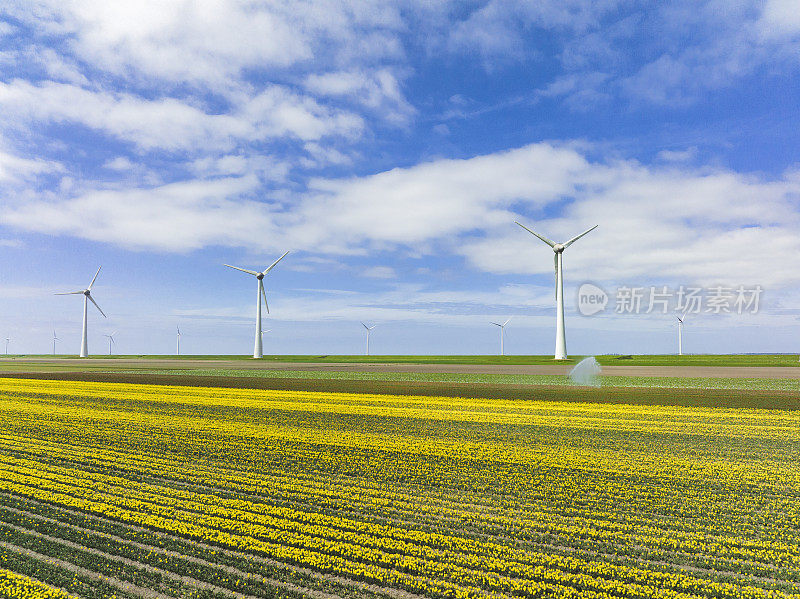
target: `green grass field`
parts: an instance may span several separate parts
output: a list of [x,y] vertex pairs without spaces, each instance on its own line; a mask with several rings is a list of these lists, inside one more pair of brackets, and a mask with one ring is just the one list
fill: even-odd
[[[456,364],[479,365],[545,365],[561,363],[577,363],[585,356],[577,356],[565,361],[555,361],[551,356],[533,355],[379,355],[370,356],[358,355],[268,355],[261,359],[265,362],[323,363],[374,363],[409,364]],[[603,365],[656,366],[709,366],[754,367],[787,366],[800,367],[798,354],[698,354],[681,356],[671,355],[596,355],[596,359]],[[178,362],[192,360],[231,360],[252,361],[253,357],[240,355],[185,355],[181,356],[167,355],[92,355],[91,359],[103,359],[112,362],[122,359],[171,360]],[[0,360],[0,371],[16,358],[52,360],[52,355],[27,355],[23,356],[8,356],[7,360]],[[72,355],[57,356],[60,360],[80,362],[80,358]]]

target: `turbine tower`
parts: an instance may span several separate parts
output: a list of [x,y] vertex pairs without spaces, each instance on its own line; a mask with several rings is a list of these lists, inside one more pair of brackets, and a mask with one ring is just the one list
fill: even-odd
[[5,354],[7,357],[8,353],[8,347],[11,340],[10,336],[5,339]]
[[56,353],[56,343],[59,339],[56,334],[55,329],[53,332],[53,353],[54,357]]
[[117,333],[116,330],[114,333],[110,334],[105,334],[103,335],[109,339],[109,355],[112,355],[112,346],[115,342],[114,337]]
[[562,255],[565,250],[576,241],[596,228],[598,225],[594,226],[564,243],[557,243],[529,229],[515,220],[515,223],[551,247],[555,254],[554,259],[556,286],[556,337],[554,359],[559,360],[563,360],[567,359],[565,332],[564,308],[563,285],[563,276]]
[[82,294],[84,297],[83,314],[82,337],[80,357],[88,357],[88,344],[87,323],[88,301],[92,302],[104,317],[107,317],[91,295],[91,289],[97,278],[102,267],[101,265],[98,269],[94,277],[86,290],[54,294],[57,295],[63,295]]
[[231,265],[225,264],[225,266],[247,273],[256,277],[258,281],[257,300],[255,334],[255,340],[253,358],[263,358],[262,328],[262,313],[261,302],[262,296],[267,313],[269,315],[269,310],[263,284],[263,278],[290,252],[287,251],[262,272],[253,271]]
[[181,333],[179,328],[176,324],[177,334],[177,335],[176,355],[180,355],[180,345]]
[[378,325],[374,325],[370,327],[365,324],[366,323],[361,322],[362,326],[366,329],[366,355],[368,356],[370,355],[369,348],[369,343],[371,330],[372,330]]
[[494,325],[500,327],[500,356],[506,355],[504,353],[504,328],[512,318],[508,318],[503,324],[492,322],[490,323]]

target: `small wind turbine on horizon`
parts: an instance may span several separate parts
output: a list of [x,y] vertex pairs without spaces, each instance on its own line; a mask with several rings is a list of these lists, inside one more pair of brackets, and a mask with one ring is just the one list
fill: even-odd
[[8,349],[11,338],[9,337],[8,336],[5,340],[5,354],[7,357],[8,353]]
[[263,283],[264,278],[289,252],[288,250],[263,271],[259,272],[245,269],[227,264],[224,266],[247,273],[256,277],[258,281],[256,317],[255,336],[255,340],[253,358],[263,358],[262,327],[262,314],[261,301],[263,296],[264,305],[269,315],[269,309]]
[[56,334],[56,332],[57,331],[53,330],[53,354],[55,357],[56,353],[56,343],[59,339]]
[[180,327],[176,325],[177,333],[176,355],[180,355],[180,345],[181,333],[179,328]]
[[82,294],[84,297],[83,314],[82,337],[80,357],[88,357],[88,337],[87,328],[88,306],[88,301],[91,301],[105,318],[106,316],[95,300],[91,295],[91,289],[97,278],[102,267],[101,265],[98,269],[95,275],[87,288],[82,291],[78,291],[61,293],[57,293],[54,295],[73,295]]
[[113,332],[115,333],[109,334],[105,334],[103,335],[109,339],[109,355],[112,355],[112,346],[115,342],[114,337],[117,333],[117,331]]
[[551,247],[555,254],[554,258],[556,297],[556,337],[554,359],[559,360],[563,360],[567,359],[567,355],[565,335],[564,305],[563,286],[563,272],[562,255],[565,250],[576,241],[593,230],[599,225],[594,226],[564,243],[557,243],[533,231],[515,220],[515,223]]
[[501,323],[492,322],[490,323],[500,328],[500,356],[506,355],[504,353],[504,329],[506,325],[510,322],[511,318],[508,318],[504,323],[500,324]]
[[366,329],[366,353],[365,355],[369,356],[370,354],[369,345],[370,339],[370,335],[371,331],[378,325],[368,326],[363,322],[361,322],[362,326]]

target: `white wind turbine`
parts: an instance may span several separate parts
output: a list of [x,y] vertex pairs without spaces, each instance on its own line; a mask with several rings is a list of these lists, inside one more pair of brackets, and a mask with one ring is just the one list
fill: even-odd
[[555,255],[554,260],[556,283],[556,337],[554,359],[559,360],[563,360],[567,359],[565,332],[564,309],[562,255],[565,250],[576,241],[593,230],[599,225],[594,226],[564,243],[557,243],[529,229],[515,220],[515,223],[548,245],[553,249]]
[[511,318],[508,318],[504,323],[500,324],[501,323],[492,322],[490,323],[500,328],[500,356],[504,355],[504,329],[506,325],[510,322]]
[[9,337],[8,336],[5,340],[5,355],[8,355],[8,349],[11,338]]
[[55,329],[53,332],[53,353],[54,357],[56,353],[56,343],[59,339],[56,334]]
[[678,323],[677,327],[678,345],[678,354],[676,355],[682,356],[682,331],[686,314],[685,312],[681,318],[676,316]]
[[366,329],[366,355],[369,356],[370,354],[369,347],[370,335],[371,331],[378,325],[368,326],[365,323],[361,322],[362,326]]
[[262,296],[268,315],[269,310],[263,284],[263,278],[290,252],[287,251],[262,272],[253,271],[231,265],[225,264],[225,266],[247,273],[256,277],[258,282],[256,318],[255,335],[255,340],[253,358],[263,358],[262,328],[262,319],[261,302]]
[[97,278],[102,267],[99,267],[94,277],[86,290],[54,294],[57,295],[63,295],[82,294],[84,297],[83,316],[82,337],[80,357],[88,357],[88,336],[87,331],[88,301],[92,302],[104,317],[107,317],[91,295],[91,290],[93,285]]
[[180,327],[176,325],[177,333],[176,355],[180,355],[180,345],[181,333],[179,328]]
[[115,330],[115,332],[111,334],[105,334],[103,335],[109,339],[109,355],[112,355],[112,344],[115,344],[114,335],[118,334]]

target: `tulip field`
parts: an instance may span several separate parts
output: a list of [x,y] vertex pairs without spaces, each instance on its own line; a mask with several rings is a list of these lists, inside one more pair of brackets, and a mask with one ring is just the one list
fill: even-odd
[[800,598],[800,411],[641,404],[527,399],[481,399],[19,379],[0,379],[0,597],[359,598],[627,598]]

